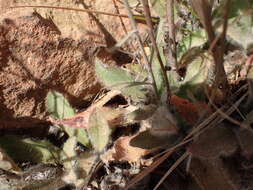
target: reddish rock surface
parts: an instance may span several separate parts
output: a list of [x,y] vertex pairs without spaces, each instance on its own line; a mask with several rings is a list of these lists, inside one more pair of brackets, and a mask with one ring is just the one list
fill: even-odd
[[[89,14],[80,12],[49,9],[36,9],[37,14],[32,14],[35,9],[31,8],[10,9],[10,6],[23,5],[47,5],[80,8],[88,8],[94,10],[117,13],[116,7],[111,0],[90,0],[83,2],[68,0],[53,1],[47,2],[40,0],[31,1],[20,0],[0,1],[1,18],[0,25],[0,129],[29,128],[40,125],[44,128],[44,122],[47,115],[45,108],[45,99],[46,95],[49,90],[56,90],[64,94],[69,100],[71,104],[78,107],[83,106],[86,102],[91,100],[101,88],[94,73],[94,51],[99,53],[95,54],[107,64],[123,64],[132,60],[124,54],[117,52],[111,55],[103,47],[96,51],[97,46],[103,46],[110,47],[126,35],[119,17],[114,17],[96,14]],[[116,1],[120,14],[126,14],[124,6],[120,3]],[[124,17],[123,21],[128,31],[131,31],[131,26],[128,19]],[[142,24],[141,31],[146,31]]]
[[[76,41],[69,38],[62,38],[57,29],[51,21],[43,18],[38,14],[35,13],[29,16],[21,17],[14,19],[4,19],[0,25],[0,118],[0,128],[34,127],[35,123],[39,123],[45,118],[46,114],[44,101],[48,90],[55,90],[64,93],[70,101],[72,105],[81,106],[84,102],[88,101],[100,90],[100,86],[94,74],[94,51],[97,44],[85,39]],[[107,53],[102,49],[98,55],[109,64],[115,64]]]

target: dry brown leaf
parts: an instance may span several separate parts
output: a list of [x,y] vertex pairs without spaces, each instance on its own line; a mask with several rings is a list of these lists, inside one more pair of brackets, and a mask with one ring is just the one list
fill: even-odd
[[135,136],[130,137],[128,136],[124,137],[122,137],[117,140],[114,145],[115,153],[112,154],[113,159],[119,161],[137,162],[141,159],[141,157],[146,155],[151,152],[151,150],[141,149],[143,148],[134,147],[130,145],[130,142]]

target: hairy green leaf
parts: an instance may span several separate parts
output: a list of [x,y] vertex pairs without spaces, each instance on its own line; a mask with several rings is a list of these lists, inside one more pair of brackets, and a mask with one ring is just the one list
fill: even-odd
[[166,1],[164,0],[153,0],[149,1],[151,2],[152,9],[153,7],[157,13],[158,13],[161,18],[164,18],[166,15]]
[[75,110],[70,106],[69,102],[65,99],[63,95],[59,93],[54,91],[50,91],[47,96],[46,100],[47,110],[51,115],[51,116],[61,120],[65,118],[67,118],[72,116],[75,114]]
[[252,51],[253,49],[252,47],[253,43],[253,37],[252,39],[253,33],[252,29],[253,27],[253,19],[251,14],[249,15],[244,15],[240,17],[234,18],[236,19],[231,19],[229,20],[227,34],[230,38],[232,40],[231,43],[235,43],[239,45],[241,47],[248,51]]
[[99,109],[95,109],[90,116],[89,121],[89,125],[88,134],[92,145],[94,149],[98,152],[102,152],[108,143],[110,138],[111,131],[110,126],[109,126],[107,121],[103,115],[103,111],[102,113]]
[[122,69],[118,67],[105,66],[100,59],[96,59],[95,67],[96,73],[98,77],[105,86],[109,88],[115,88],[121,91],[123,95],[127,97],[136,102],[138,102],[141,100],[145,100],[146,98],[146,94],[145,90],[142,85],[135,84],[135,77],[128,71]]

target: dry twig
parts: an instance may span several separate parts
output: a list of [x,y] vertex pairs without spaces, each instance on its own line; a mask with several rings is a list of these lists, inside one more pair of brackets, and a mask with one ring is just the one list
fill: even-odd
[[170,86],[168,78],[165,67],[162,60],[157,44],[155,38],[154,30],[153,26],[152,19],[148,2],[148,0],[142,0],[143,8],[144,8],[144,12],[147,24],[149,28],[149,31],[152,44],[157,55],[158,61],[160,65],[162,72],[164,80],[167,90],[168,95],[170,96],[171,92],[170,91]]

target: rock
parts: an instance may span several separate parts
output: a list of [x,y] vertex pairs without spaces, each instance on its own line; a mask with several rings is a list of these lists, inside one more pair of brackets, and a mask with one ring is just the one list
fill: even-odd
[[[65,94],[72,105],[79,106],[88,101],[99,91],[101,87],[96,78],[94,71],[94,55],[97,45],[89,40],[75,40],[61,37],[53,22],[43,18],[36,12],[31,15],[14,19],[4,19],[0,25],[0,111],[0,128],[10,128],[19,126],[24,128],[38,125],[46,116],[45,106],[44,102],[46,95],[49,90],[55,90]],[[115,64],[108,53],[102,48],[97,55],[107,63],[110,64]],[[21,123],[25,121],[25,126]]]
[[[128,55],[118,52],[108,53],[106,47],[110,47],[125,36],[119,17],[113,17],[109,16],[64,10],[24,8],[10,9],[10,6],[25,5],[46,5],[79,8],[88,8],[94,10],[116,13],[116,8],[111,0],[93,0],[81,1],[63,0],[51,1],[35,0],[31,1],[23,0],[15,0],[6,1],[0,0],[1,21],[0,24],[0,91],[0,129],[6,129],[10,130],[20,128],[19,132],[26,133],[24,128],[44,127],[49,124],[45,120],[47,113],[45,109],[45,99],[46,95],[49,90],[55,90],[64,94],[73,106],[80,107],[92,99],[101,88],[93,70],[94,52],[105,63],[110,65],[121,64],[132,61]],[[123,20],[128,31],[131,31],[131,26],[128,19],[124,18]],[[126,14],[123,5],[118,3],[120,14]],[[143,24],[140,31],[145,32],[145,28]]]
[[[83,38],[93,40],[100,44],[104,44],[106,43],[108,47],[112,45],[117,41],[122,39],[126,34],[125,28],[128,32],[132,30],[129,18],[122,18],[124,25],[123,27],[120,17],[109,16],[102,14],[93,14],[89,13],[66,10],[53,9],[47,8],[27,8],[9,9],[10,6],[16,6],[33,5],[37,6],[41,5],[46,6],[67,7],[72,8],[87,9],[110,13],[118,14],[117,8],[120,14],[128,15],[124,5],[124,3],[116,0],[87,0],[83,1],[77,0],[54,0],[50,1],[38,0],[10,0],[8,1],[0,0],[0,11],[9,13],[6,15],[12,15],[10,16],[18,15],[36,10],[42,17],[47,18],[52,20],[60,31],[63,37],[69,37],[74,39],[78,39]],[[147,28],[144,26],[147,26],[143,24],[139,25],[140,33],[145,33]],[[138,14],[137,11],[133,13]],[[133,7],[136,3],[133,3]]]

